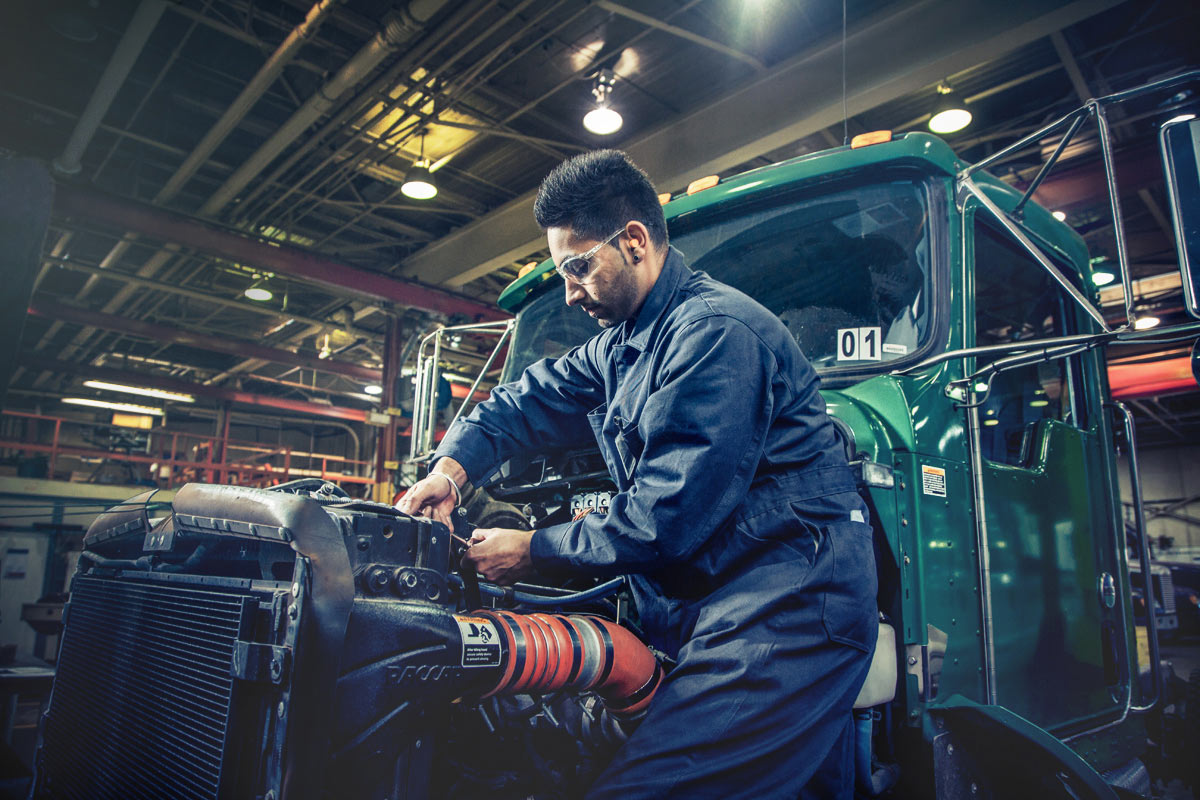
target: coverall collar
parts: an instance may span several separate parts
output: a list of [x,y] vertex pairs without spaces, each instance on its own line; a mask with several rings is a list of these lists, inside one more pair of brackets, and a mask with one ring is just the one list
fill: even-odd
[[645,350],[656,322],[669,305],[678,288],[685,282],[692,272],[685,264],[682,253],[670,245],[669,250],[660,274],[638,313],[636,318],[623,323],[620,344],[633,347],[640,352]]

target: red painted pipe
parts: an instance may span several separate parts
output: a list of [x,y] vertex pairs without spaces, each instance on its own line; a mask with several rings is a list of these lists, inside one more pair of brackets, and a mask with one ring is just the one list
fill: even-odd
[[382,381],[382,371],[358,365],[305,356],[289,351],[268,347],[244,340],[187,331],[171,325],[134,320],[102,312],[44,301],[38,301],[27,309],[31,315],[89,326],[122,333],[130,333],[161,342],[185,345],[246,358],[253,358],[340,375],[374,383]]
[[126,198],[67,183],[59,183],[56,189],[54,205],[56,215],[67,217],[83,217],[127,231],[132,231],[277,273],[303,279],[332,290],[339,296],[354,295],[373,301],[385,301],[451,315],[462,315],[472,322],[506,319],[510,316],[497,308],[460,295],[341,263],[319,254],[296,247],[259,239],[189,216]]
[[1108,375],[1111,394],[1114,399],[1132,399],[1193,391],[1197,390],[1197,379],[1192,370],[1192,359],[1187,357],[1129,364],[1113,364],[1108,366]]

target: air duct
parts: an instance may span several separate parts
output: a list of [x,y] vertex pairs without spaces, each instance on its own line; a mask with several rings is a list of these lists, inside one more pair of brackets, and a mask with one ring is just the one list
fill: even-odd
[[404,11],[390,18],[383,27],[334,77],[315,93],[253,154],[237,169],[200,209],[201,216],[211,216],[220,212],[287,147],[335,105],[344,93],[363,80],[388,56],[412,39],[446,4],[446,0],[413,0]]
[[53,161],[54,170],[65,175],[75,175],[80,171],[82,156],[133,66],[166,7],[162,0],[142,0],[103,73],[62,154]]

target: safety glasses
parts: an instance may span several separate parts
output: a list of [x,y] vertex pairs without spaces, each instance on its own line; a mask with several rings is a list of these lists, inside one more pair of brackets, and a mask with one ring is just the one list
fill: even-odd
[[601,248],[611,242],[626,230],[624,226],[583,254],[569,257],[556,266],[556,271],[565,280],[569,279],[578,283],[586,282],[591,271],[591,260]]

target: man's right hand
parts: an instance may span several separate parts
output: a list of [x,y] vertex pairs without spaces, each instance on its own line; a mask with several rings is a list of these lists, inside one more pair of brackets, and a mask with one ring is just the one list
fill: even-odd
[[412,486],[397,504],[397,508],[404,513],[431,518],[448,526],[452,526],[451,517],[460,496],[460,488],[466,479],[466,474],[462,467],[452,459],[443,457],[437,461],[435,470]]

